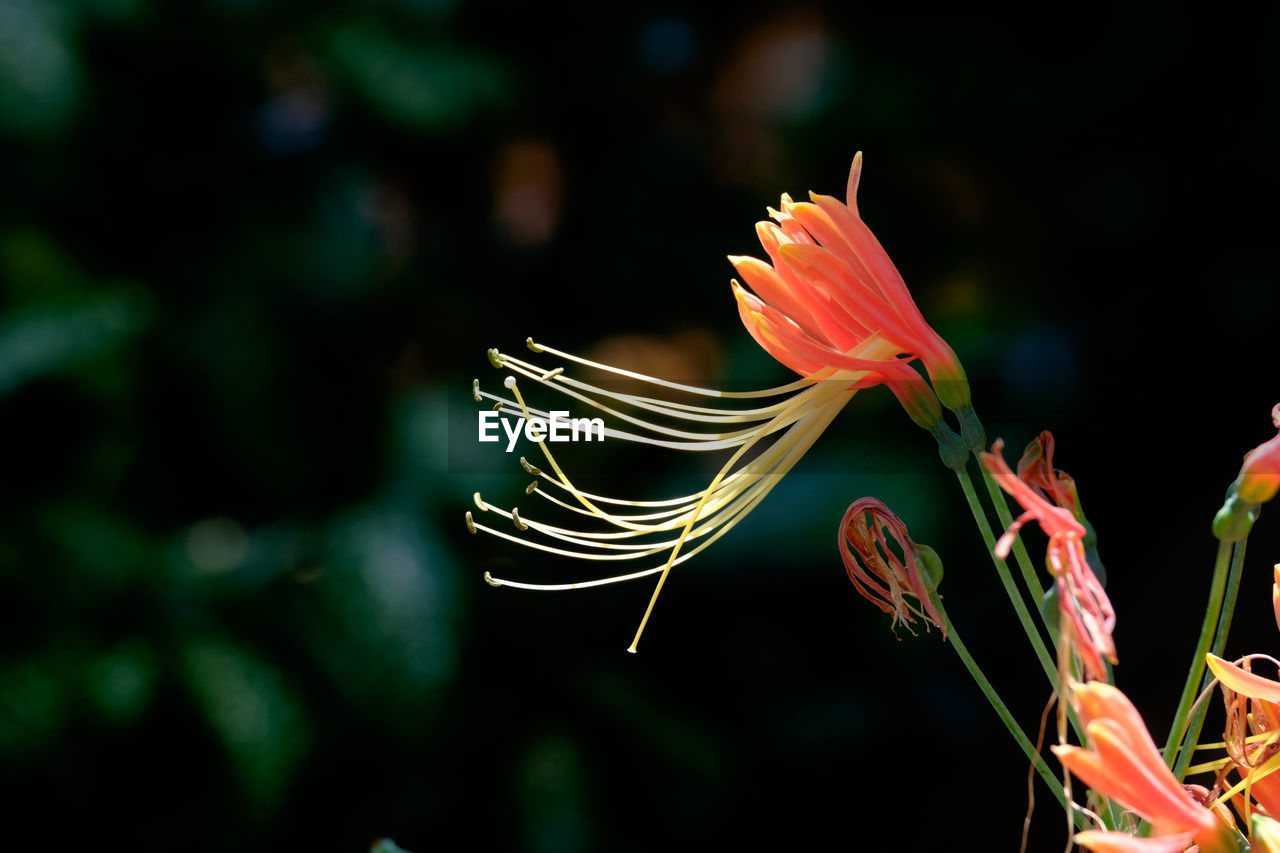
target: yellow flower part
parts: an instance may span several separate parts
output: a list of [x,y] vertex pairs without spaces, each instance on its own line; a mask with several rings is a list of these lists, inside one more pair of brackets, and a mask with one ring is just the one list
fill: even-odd
[[[584,492],[565,471],[547,440],[537,443],[546,466],[520,461],[535,478],[526,492],[576,520],[571,525],[550,523],[537,514],[498,506],[475,494],[478,510],[505,518],[512,526],[506,530],[480,523],[470,511],[465,515],[468,528],[547,553],[605,563],[650,562],[635,571],[556,584],[539,584],[485,575],[489,584],[535,590],[570,590],[659,576],[653,594],[628,651],[634,651],[670,570],[709,547],[744,519],[797,463],[858,390],[877,377],[874,370],[827,366],[796,382],[760,391],[728,392],[675,383],[601,364],[528,340],[532,352],[559,360],[553,368],[491,349],[490,362],[509,373],[503,384],[508,394],[494,394],[472,384],[476,402],[491,401],[499,414],[527,422],[551,420],[552,413],[529,406],[519,388],[522,381],[556,392],[603,416],[603,438],[634,442],[677,451],[733,451],[705,489],[697,493],[660,500],[641,500]],[[896,364],[897,347],[873,335],[846,353],[852,363],[874,367],[875,363]],[[640,383],[646,394],[606,389],[577,378],[570,372],[581,366]],[[709,405],[674,400],[676,396],[716,403]]]

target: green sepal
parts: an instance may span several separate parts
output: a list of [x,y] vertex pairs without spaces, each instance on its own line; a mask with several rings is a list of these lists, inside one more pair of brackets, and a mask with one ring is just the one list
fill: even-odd
[[1058,586],[1055,581],[1048,589],[1040,603],[1041,614],[1049,631],[1051,636],[1057,636],[1059,628],[1060,610]]
[[1215,516],[1211,528],[1214,536],[1223,542],[1237,542],[1247,538],[1260,510],[1261,505],[1240,499],[1234,483],[1229,490],[1225,503]]
[[975,453],[981,452],[987,449],[985,430],[971,405],[955,410],[955,412],[961,427],[961,435],[967,448]]
[[962,440],[945,422],[939,421],[935,426],[929,429],[930,434],[934,437],[938,444],[939,455],[944,465],[950,469],[958,471],[964,469],[969,457],[969,452]]
[[943,578],[943,563],[935,550],[928,546],[913,543],[914,550],[917,562],[921,575],[926,587],[931,593],[936,592]]

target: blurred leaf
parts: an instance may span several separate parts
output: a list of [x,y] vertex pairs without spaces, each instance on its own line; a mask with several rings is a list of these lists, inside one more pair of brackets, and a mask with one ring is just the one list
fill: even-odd
[[541,853],[566,853],[588,849],[584,773],[578,748],[572,740],[562,737],[545,737],[533,743],[525,754],[520,773],[520,793],[524,812],[523,825],[525,829],[527,849]]
[[359,91],[378,109],[392,119],[428,132],[437,132],[451,129],[504,100],[510,89],[508,76],[497,60],[478,53],[440,44],[410,46],[377,29],[353,25],[343,28],[333,40],[334,57]]
[[321,597],[307,618],[315,623],[311,640],[334,681],[352,698],[382,716],[403,717],[406,707],[421,709],[435,697],[433,690],[453,676],[457,661],[455,632],[456,571],[437,533],[420,515],[406,507],[383,505],[363,508],[336,525],[327,552],[328,564],[314,586]]
[[113,23],[119,23],[140,17],[147,7],[147,0],[78,0],[78,4],[88,12]]
[[84,276],[71,263],[64,250],[44,232],[34,229],[17,229],[0,235],[0,270],[16,305],[35,301],[48,300],[52,297],[83,293],[87,283]]
[[0,124],[20,133],[43,136],[63,129],[74,117],[81,95],[81,69],[72,35],[74,17],[66,4],[53,1],[0,0]]
[[373,843],[370,849],[370,853],[411,853],[399,846],[393,841],[389,839],[379,839]]
[[100,596],[104,587],[134,584],[146,576],[162,554],[161,546],[129,521],[98,506],[67,503],[49,507],[42,515],[40,525],[49,542],[56,543],[57,552],[66,565],[75,569],[78,592],[94,596]]
[[120,646],[90,662],[84,674],[90,697],[103,716],[116,723],[124,723],[136,717],[147,707],[153,694],[157,673],[156,663],[150,649],[138,643],[128,643]]
[[54,660],[28,660],[6,670],[0,670],[0,754],[12,751],[37,749],[46,744],[63,724],[67,710],[67,699],[64,688],[57,678],[59,668]]
[[266,808],[277,799],[292,775],[298,760],[305,754],[308,732],[301,709],[275,668],[222,638],[211,637],[193,640],[184,648],[183,661],[189,688],[200,704],[207,718],[224,742],[250,796],[259,807]]
[[143,325],[145,314],[143,306],[138,300],[123,296],[106,296],[76,304],[34,306],[11,314],[0,322],[0,395],[7,393],[32,377],[74,366],[109,352],[125,338]]

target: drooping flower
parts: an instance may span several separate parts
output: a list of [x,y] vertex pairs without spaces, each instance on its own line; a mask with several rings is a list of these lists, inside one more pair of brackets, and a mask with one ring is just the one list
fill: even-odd
[[1064,472],[1054,467],[1053,458],[1055,447],[1054,437],[1050,431],[1045,430],[1028,444],[1016,467],[1017,475],[1043,498],[1070,511],[1077,521],[1084,523],[1084,517],[1074,479]]
[[[945,640],[946,626],[932,599],[941,578],[941,562],[933,551],[912,541],[905,525],[883,502],[871,497],[864,497],[851,504],[841,521],[838,536],[838,546],[848,575],[856,590],[886,613],[891,614],[893,627],[902,622],[910,631],[916,617],[941,628]],[[914,606],[907,601],[908,596],[917,600]]]
[[1010,470],[1002,455],[1003,442],[997,439],[990,453],[981,453],[981,461],[999,485],[1020,504],[1024,511],[1010,526],[997,543],[996,556],[1006,559],[1017,533],[1026,522],[1035,519],[1049,538],[1046,561],[1057,587],[1060,623],[1068,641],[1092,678],[1106,679],[1104,659],[1117,663],[1113,636],[1115,612],[1105,591],[1087,561],[1083,541],[1086,529],[1066,508],[1055,506]]
[[839,364],[848,349],[876,335],[895,347],[895,356],[920,360],[932,382],[932,388],[905,361],[896,367],[881,369],[878,381],[890,388],[916,423],[933,432],[942,417],[937,402],[958,413],[966,440],[976,449],[984,446],[980,425],[973,414],[967,377],[952,348],[926,323],[897,269],[859,214],[856,198],[862,167],[861,151],[854,157],[847,188],[847,205],[834,197],[810,193],[811,202],[795,202],[784,193],[779,210],[768,210],[774,222],[758,222],[756,230],[770,263],[746,256],[730,256],[730,260],[754,294],[733,283],[743,322],[761,346],[789,367],[805,377],[821,366]]
[[[552,419],[556,412],[533,408],[521,396],[517,376],[564,395],[610,420],[602,436],[676,450],[732,452],[705,490],[676,498],[644,501],[587,493],[567,475],[546,440],[538,444],[549,471],[520,460],[536,479],[526,491],[590,521],[590,526],[558,526],[475,497],[478,509],[504,516],[515,526],[514,534],[483,525],[467,512],[467,527],[549,553],[605,562],[653,561],[653,565],[626,574],[562,584],[533,584],[485,576],[491,584],[536,589],[581,588],[657,575],[659,580],[631,647],[633,651],[670,569],[705,549],[735,526],[774,488],[859,390],[888,384],[918,422],[935,424],[935,436],[947,434],[937,399],[971,413],[966,379],[952,351],[924,322],[889,259],[855,211],[834,200],[816,196],[814,204],[794,205],[785,196],[778,226],[764,225],[757,231],[778,268],[736,257],[733,261],[759,295],[732,284],[744,325],[763,347],[804,378],[781,387],[751,392],[727,392],[670,382],[591,361],[529,340],[529,349],[562,362],[549,368],[493,349],[488,355],[495,367],[511,372],[505,381],[510,397],[473,388],[476,402],[491,401],[499,415],[527,422]],[[642,384],[647,391],[611,390],[570,374],[578,365]],[[923,360],[939,395],[908,362],[914,357]],[[850,202],[862,164],[857,157],[850,180]],[[961,465],[966,452],[954,433],[949,433]]]
[[1085,529],[1083,540],[1087,562],[1101,583],[1106,584],[1105,570],[1097,549],[1097,538],[1093,528],[1085,516],[1074,477],[1054,466],[1055,441],[1051,431],[1045,430],[1027,445],[1016,467],[1018,477],[1028,484],[1041,497],[1055,505],[1069,510],[1073,516]]
[[1104,682],[1072,683],[1071,697],[1088,746],[1056,745],[1051,749],[1065,767],[1096,792],[1117,802],[1151,824],[1151,837],[1140,839],[1123,832],[1092,830],[1079,833],[1074,838],[1082,847],[1101,853],[1128,851],[1135,853],[1180,853],[1194,842],[1202,853],[1225,853],[1236,850],[1232,829],[1203,803],[1191,796],[1167,767],[1135,707],[1120,690]]

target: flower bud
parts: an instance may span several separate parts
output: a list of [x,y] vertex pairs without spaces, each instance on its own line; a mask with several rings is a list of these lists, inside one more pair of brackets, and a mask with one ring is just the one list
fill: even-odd
[[[1260,504],[1271,500],[1280,489],[1280,432],[1275,437],[1253,449],[1245,456],[1239,475],[1228,490],[1226,501],[1215,517],[1212,527],[1214,535],[1222,541],[1239,541],[1247,537],[1258,512]],[[1280,431],[1280,403],[1272,408],[1272,422]]]

